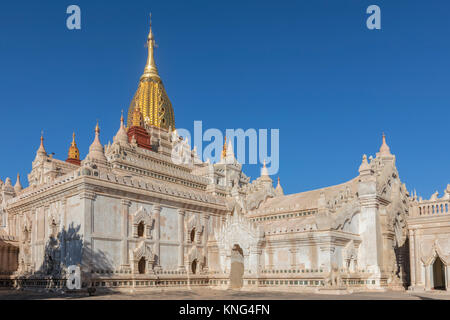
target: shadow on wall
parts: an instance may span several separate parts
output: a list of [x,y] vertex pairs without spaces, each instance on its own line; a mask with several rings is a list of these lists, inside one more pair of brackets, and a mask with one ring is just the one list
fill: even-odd
[[17,270],[18,264],[18,254],[19,250],[16,241],[7,241],[1,238],[0,239],[0,275],[11,275]]
[[407,289],[410,284],[410,270],[409,265],[410,267],[409,252],[409,238],[408,237],[400,247],[397,243],[395,247],[394,246],[394,250],[396,261],[396,267],[395,274],[400,280],[404,288]]
[[47,288],[56,287],[59,280],[59,286],[65,288],[65,280],[67,277],[67,268],[72,265],[80,266],[82,287],[86,288],[91,286],[91,278],[93,274],[110,274],[114,271],[110,260],[104,252],[100,250],[94,251],[89,242],[84,241],[80,231],[81,226],[72,224],[71,223],[67,229],[65,228],[59,232],[54,232],[47,241],[43,253],[42,265],[33,273],[22,273],[18,278],[25,281],[34,279],[47,280],[43,282]]

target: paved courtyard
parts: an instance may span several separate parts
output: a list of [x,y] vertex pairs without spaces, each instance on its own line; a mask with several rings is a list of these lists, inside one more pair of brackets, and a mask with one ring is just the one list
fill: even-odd
[[171,290],[149,291],[121,292],[99,292],[92,296],[88,296],[86,292],[74,293],[66,293],[41,291],[41,292],[34,291],[0,290],[0,300],[58,300],[63,299],[74,300],[239,300],[244,299],[267,300],[443,300],[450,300],[450,292],[439,291],[428,293],[420,292],[363,292],[341,295],[334,295],[310,293],[296,293],[269,291],[260,292],[246,291],[220,290],[202,289],[200,290]]

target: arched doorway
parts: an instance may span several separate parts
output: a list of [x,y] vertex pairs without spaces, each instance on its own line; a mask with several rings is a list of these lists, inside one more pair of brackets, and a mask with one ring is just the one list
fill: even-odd
[[139,260],[138,265],[138,270],[139,274],[145,274],[146,270],[146,259],[143,257]]
[[194,259],[192,262],[191,266],[191,270],[193,274],[196,274],[197,264],[197,259]]
[[439,290],[444,290],[446,289],[445,280],[445,266],[441,259],[437,256],[433,264],[433,288]]
[[244,259],[243,252],[240,246],[236,244],[232,247],[231,254],[231,262],[230,283],[230,287],[233,289],[238,289],[242,287],[243,285],[244,263]]

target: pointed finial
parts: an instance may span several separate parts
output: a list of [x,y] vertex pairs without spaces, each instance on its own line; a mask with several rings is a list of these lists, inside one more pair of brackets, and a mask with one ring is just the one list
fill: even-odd
[[67,162],[80,165],[79,164],[79,150],[77,147],[75,139],[75,132],[73,132],[72,137],[73,137],[72,142],[69,148],[68,154],[68,158],[66,159],[66,163]]
[[387,145],[386,141],[386,137],[383,131],[382,138],[382,144],[380,148],[380,154],[383,155],[391,155],[389,146]]
[[20,182],[20,175],[21,174],[17,173],[17,178],[16,183],[14,187],[14,189],[16,192],[16,193],[22,190],[22,186]]
[[268,170],[266,166],[266,161],[264,158],[263,164],[263,168],[261,170],[261,177],[265,177],[262,179],[267,180],[269,180],[269,178],[271,182],[272,181],[269,176],[269,174]]
[[99,122],[97,118],[97,121],[95,129],[95,133],[98,135],[100,133]]
[[72,135],[73,139],[72,142],[72,146],[76,145],[75,144],[75,133],[74,131]]
[[121,117],[120,119],[122,126],[124,122],[123,112],[123,108],[121,111]]
[[37,155],[38,154],[46,155],[46,151],[44,145],[44,138],[43,134],[44,136],[44,131],[42,130],[41,129],[40,145],[37,151]]
[[364,175],[369,174],[371,170],[371,166],[369,164],[367,160],[367,156],[365,153],[362,158],[362,162],[359,168],[359,173]]
[[277,195],[282,196],[280,195],[284,195],[284,192],[282,187],[281,186],[280,182],[280,178],[278,175],[278,182],[276,187],[276,191]]
[[151,14],[150,12],[150,21],[149,32],[147,41],[148,53],[148,57],[146,65],[144,71],[144,73],[141,78],[158,77],[159,79],[159,77],[154,57],[154,48],[156,47],[152,31],[152,27]]

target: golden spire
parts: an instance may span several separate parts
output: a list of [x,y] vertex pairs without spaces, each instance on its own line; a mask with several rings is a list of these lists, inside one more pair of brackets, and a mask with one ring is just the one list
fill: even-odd
[[156,46],[152,31],[151,12],[150,15],[150,27],[147,42],[148,52],[148,56],[146,65],[144,71],[144,73],[141,78],[151,77],[154,76],[159,78],[159,76],[156,65],[154,57],[154,49]]
[[222,159],[226,158],[227,154],[227,139],[225,135],[223,147],[222,151],[221,158]]
[[156,66],[154,54],[154,50],[156,46],[152,30],[152,24],[150,18],[150,28],[147,40],[148,56],[144,71],[140,79],[139,85],[128,109],[127,126],[129,127],[133,126],[133,113],[136,108],[140,109],[142,120],[145,124],[166,129],[175,128],[175,123],[173,107],[163,85]]
[[74,131],[72,136],[73,138],[71,144],[69,148],[68,157],[68,159],[79,160],[80,158],[79,154],[79,150],[77,147],[75,140],[75,134]]

